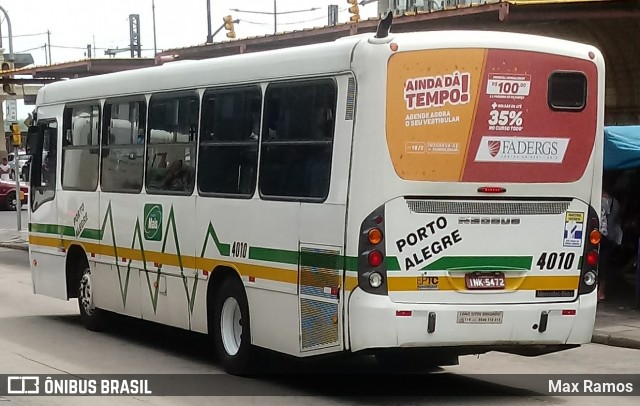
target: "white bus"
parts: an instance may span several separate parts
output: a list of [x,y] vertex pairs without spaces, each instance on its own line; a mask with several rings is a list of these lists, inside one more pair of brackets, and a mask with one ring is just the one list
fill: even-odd
[[508,33],[456,31],[354,36],[330,43],[173,64],[49,84],[37,96],[37,136],[30,139],[34,156],[30,198],[30,258],[35,293],[64,299],[77,298],[82,321],[90,329],[101,330],[108,311],[209,334],[225,369],[237,375],[251,370],[258,347],[300,357],[349,352],[373,353],[384,366],[405,369],[456,363],[459,355],[499,351],[533,356],[589,343],[595,318],[603,141],[604,67],[602,54],[592,46],[549,38]]

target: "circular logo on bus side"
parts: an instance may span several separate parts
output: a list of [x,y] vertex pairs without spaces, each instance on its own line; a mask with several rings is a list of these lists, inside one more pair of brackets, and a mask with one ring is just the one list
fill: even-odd
[[160,241],[162,238],[162,206],[158,204],[146,204],[144,210],[144,235],[146,240],[156,241]]

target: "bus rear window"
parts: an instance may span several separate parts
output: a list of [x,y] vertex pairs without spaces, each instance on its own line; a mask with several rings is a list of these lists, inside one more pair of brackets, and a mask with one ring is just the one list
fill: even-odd
[[561,110],[580,111],[584,109],[586,105],[587,87],[587,79],[584,73],[578,72],[554,72],[549,76],[548,87],[548,103],[550,108],[554,110]]

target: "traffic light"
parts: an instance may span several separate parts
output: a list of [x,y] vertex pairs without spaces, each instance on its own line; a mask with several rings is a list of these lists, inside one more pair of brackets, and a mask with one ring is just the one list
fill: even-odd
[[[14,85],[9,83],[4,83],[3,81],[2,88],[2,89],[5,94],[13,95],[17,94],[15,92]],[[14,70],[14,63],[9,61],[2,61],[1,68],[2,71],[10,71]]]
[[347,0],[347,3],[351,4],[352,6],[348,8],[349,13],[351,13],[350,21],[352,22],[356,22],[357,23],[360,19],[359,11],[358,0]]
[[224,24],[224,28],[228,31],[226,35],[229,38],[236,38],[236,34],[234,28],[234,21],[232,16],[230,15],[226,15],[228,16],[223,17]]
[[[22,145],[20,124],[13,122],[10,126],[12,134],[12,139],[14,147],[15,146],[20,146]],[[17,156],[15,159],[17,160]]]

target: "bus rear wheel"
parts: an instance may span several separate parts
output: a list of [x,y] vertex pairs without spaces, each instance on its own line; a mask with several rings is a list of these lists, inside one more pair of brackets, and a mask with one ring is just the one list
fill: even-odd
[[101,309],[95,308],[93,297],[93,289],[91,277],[91,270],[89,266],[85,264],[81,269],[78,287],[78,302],[81,319],[83,324],[88,330],[95,331],[102,331],[105,326],[105,317],[104,313]]
[[222,282],[215,295],[214,306],[213,329],[209,329],[214,335],[215,348],[219,359],[226,372],[235,375],[246,375],[255,371],[255,349],[251,343],[248,303],[243,285],[236,279],[228,278]]

